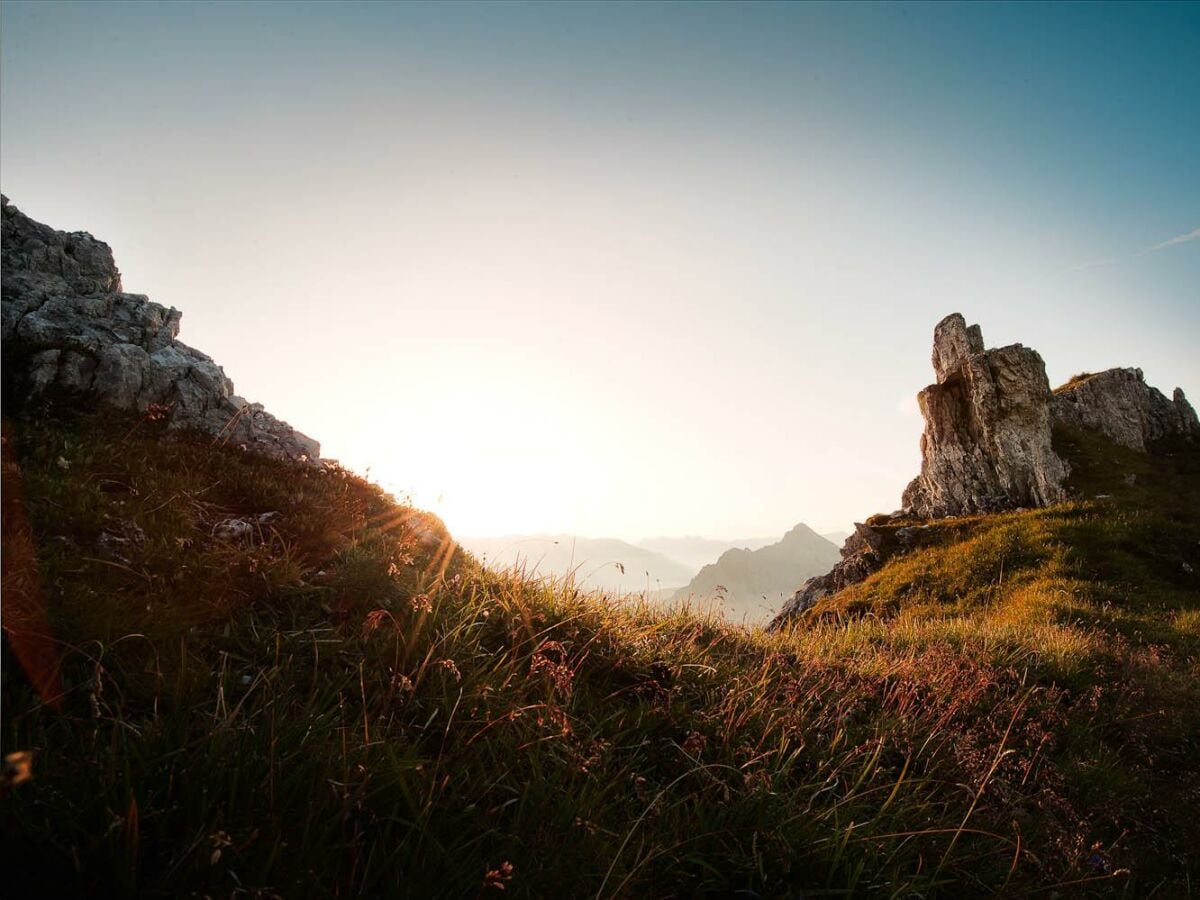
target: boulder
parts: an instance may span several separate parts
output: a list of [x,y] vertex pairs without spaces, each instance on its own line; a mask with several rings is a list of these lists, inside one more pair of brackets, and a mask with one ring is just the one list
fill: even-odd
[[2,247],[2,313],[0,331],[3,340],[5,399],[23,407],[51,393],[91,404],[97,402],[120,409],[164,415],[170,427],[205,431],[232,445],[278,458],[318,462],[320,445],[262,409],[235,396],[233,383],[210,357],[178,341],[181,312],[153,302],[143,295],[125,292],[109,246],[87,234],[59,232],[24,215],[5,198],[1,198],[0,243]]

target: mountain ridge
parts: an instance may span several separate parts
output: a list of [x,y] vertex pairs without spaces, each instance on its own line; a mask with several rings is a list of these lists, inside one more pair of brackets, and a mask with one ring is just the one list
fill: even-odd
[[676,592],[672,599],[717,603],[728,618],[754,622],[772,613],[795,591],[795,585],[813,575],[821,574],[837,562],[837,547],[804,523],[797,523],[776,542],[754,550],[739,548],[728,549],[715,561],[703,567],[687,585]]

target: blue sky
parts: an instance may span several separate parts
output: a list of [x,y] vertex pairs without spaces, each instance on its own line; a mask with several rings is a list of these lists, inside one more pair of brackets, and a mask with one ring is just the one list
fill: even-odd
[[1139,364],[1153,385],[1200,390],[1200,240],[1183,240],[1200,226],[1200,4],[104,4],[2,4],[0,142],[4,193],[34,216],[62,228],[86,228],[112,244],[129,288],[185,310],[182,337],[220,360],[242,391],[321,439],[327,451],[441,512],[459,532],[550,530],[634,537],[655,533],[772,534],[802,520],[826,529],[893,507],[918,461],[914,393],[930,380],[929,341],[936,320],[956,309],[981,324],[990,346],[1019,341],[1039,349],[1055,383],[1080,370]]

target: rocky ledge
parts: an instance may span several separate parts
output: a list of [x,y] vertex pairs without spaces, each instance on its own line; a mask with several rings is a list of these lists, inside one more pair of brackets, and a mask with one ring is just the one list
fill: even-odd
[[1052,411],[1055,421],[1075,427],[1100,431],[1114,442],[1135,450],[1144,451],[1151,442],[1173,434],[1200,435],[1200,421],[1181,389],[1176,388],[1170,401],[1161,392],[1145,383],[1142,370],[1134,368],[1114,368],[1100,373],[1079,375],[1054,392]]
[[1055,423],[1096,431],[1123,445],[1142,452],[1155,440],[1174,435],[1193,440],[1200,438],[1200,421],[1179,387],[1171,400],[1145,383],[1141,369],[1115,369],[1078,376],[1052,393],[1040,354],[1019,344],[986,350],[979,325],[969,326],[957,312],[943,319],[935,328],[932,361],[937,381],[917,395],[925,426],[921,440],[922,472],[904,489],[902,509],[858,523],[841,550],[842,559],[829,573],[809,579],[784,606],[769,627],[775,630],[822,599],[870,576],[892,555],[910,546],[927,520],[1047,505],[1066,499],[1067,463],[1056,454],[1051,443]]
[[233,383],[210,357],[177,340],[181,313],[151,301],[144,295],[125,293],[109,246],[84,232],[63,233],[27,217],[1,197],[2,329],[6,405],[24,407],[50,396],[146,413],[165,419],[171,427],[200,430],[218,437],[221,442],[272,457],[307,462],[319,461],[319,444],[265,411],[262,406],[235,395]]

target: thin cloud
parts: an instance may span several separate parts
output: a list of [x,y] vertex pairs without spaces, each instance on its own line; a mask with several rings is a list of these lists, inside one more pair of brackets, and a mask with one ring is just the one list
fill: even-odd
[[1071,271],[1082,271],[1090,269],[1114,265],[1126,259],[1133,259],[1177,245],[1186,243],[1200,239],[1200,227],[1186,233],[1177,235],[1159,243],[1143,248],[1136,252],[1123,257],[1119,256],[1092,260],[1071,267]]
[[1188,233],[1175,236],[1167,240],[1160,243],[1144,249],[1140,255],[1147,253],[1157,251],[1172,246],[1196,240],[1200,240],[1200,228],[1197,228]]

